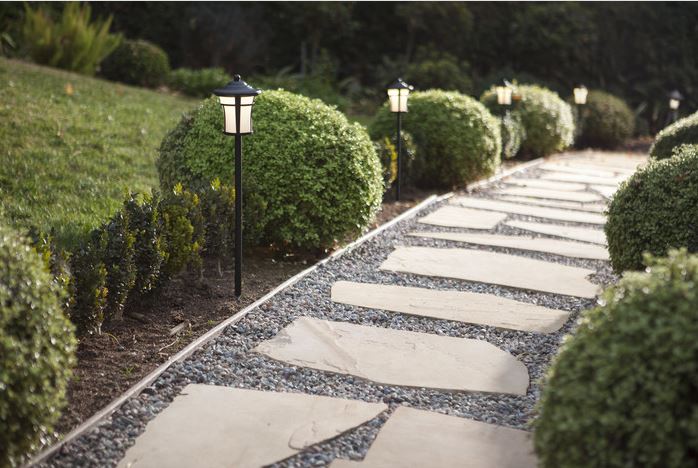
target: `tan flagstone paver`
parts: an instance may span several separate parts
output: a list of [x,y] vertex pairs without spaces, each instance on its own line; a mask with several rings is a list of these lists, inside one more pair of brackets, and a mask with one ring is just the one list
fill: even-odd
[[500,285],[523,289],[587,298],[596,297],[598,287],[586,278],[595,271],[520,256],[469,249],[417,247],[397,247],[381,265],[379,269],[429,276],[445,277]]
[[605,247],[590,244],[539,237],[512,236],[489,234],[479,234],[448,232],[412,232],[411,236],[434,238],[481,245],[496,246],[523,250],[549,253],[568,257],[601,260],[609,260],[609,255]]
[[561,182],[536,179],[523,179],[510,177],[504,180],[505,184],[515,185],[523,187],[541,188],[543,189],[565,191],[580,191],[586,188],[586,184]]
[[617,190],[617,187],[611,187],[600,185],[592,185],[591,188],[596,191],[597,191],[606,197],[609,198],[613,196]]
[[381,429],[363,461],[353,462],[337,459],[331,464],[331,468],[477,468],[535,468],[537,464],[530,432],[480,422],[469,419],[410,408],[403,406],[396,409]]
[[540,175],[541,179],[553,181],[565,181],[582,183],[587,184],[607,185],[617,187],[622,181],[626,179],[625,177],[619,177],[615,178],[607,177],[597,177],[588,175],[559,172],[547,172]]
[[454,197],[451,201],[452,204],[478,209],[511,213],[550,219],[555,220],[604,225],[607,217],[595,213],[575,212],[577,211],[525,205],[481,198],[469,197]]
[[547,308],[533,304],[525,303],[492,295],[457,291],[433,290],[424,288],[339,281],[332,286],[331,296],[333,301],[363,307],[379,309],[419,316],[449,320],[531,332],[549,333],[559,330],[569,318],[569,312]]
[[372,419],[388,408],[383,404],[295,393],[267,392],[209,385],[190,384],[184,388],[179,396],[147,425],[144,433],[137,438],[135,445],[129,448],[118,466],[122,468],[160,467],[175,468],[207,467],[212,468],[249,468],[262,466],[282,460],[310,446],[335,437]]
[[563,164],[560,162],[554,162],[550,163],[544,163],[537,167],[546,171],[561,172],[599,177],[605,177],[612,178],[617,177],[617,174],[611,170],[608,170],[570,166],[569,164]]
[[510,221],[505,223],[506,225],[517,228],[534,232],[588,242],[606,246],[606,238],[603,230],[549,224],[520,221]]
[[502,200],[527,204],[550,207],[570,209],[570,210],[583,211],[595,213],[604,213],[607,208],[606,203],[586,203],[552,200],[547,200],[529,197],[506,195],[499,195],[498,198]]
[[449,227],[454,227],[476,229],[492,229],[500,222],[506,219],[507,215],[502,213],[471,209],[454,206],[444,206],[418,220],[419,223]]
[[259,344],[254,350],[271,358],[294,365],[309,367],[326,371],[352,375],[382,384],[432,388],[444,390],[467,391],[525,395],[529,382],[528,372],[524,364],[508,353],[485,341],[444,336],[322,320],[302,316],[287,326],[272,339]]
[[508,195],[525,196],[548,199],[569,201],[586,202],[592,202],[601,200],[602,198],[595,194],[587,192],[579,192],[551,190],[527,187],[513,187],[509,188],[500,189],[499,192]]

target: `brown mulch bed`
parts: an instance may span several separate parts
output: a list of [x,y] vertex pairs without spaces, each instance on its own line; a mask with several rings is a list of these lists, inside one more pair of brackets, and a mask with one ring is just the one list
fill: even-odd
[[[243,294],[239,300],[234,297],[232,264],[223,266],[223,275],[219,276],[216,262],[205,262],[203,279],[194,273],[187,273],[169,282],[157,295],[129,308],[123,322],[106,325],[101,334],[81,338],[77,354],[78,364],[68,390],[68,403],[56,428],[57,432],[65,434],[86,420],[191,342],[224,320],[255,301],[286,280],[306,268],[319,259],[290,257],[279,259],[270,251],[246,249],[243,267]],[[395,202],[389,192],[372,228],[377,227],[417,204],[432,193],[407,188],[400,202]]]

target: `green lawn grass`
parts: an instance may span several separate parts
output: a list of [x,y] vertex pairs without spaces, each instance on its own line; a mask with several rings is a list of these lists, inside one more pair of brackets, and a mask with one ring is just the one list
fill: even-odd
[[55,228],[57,241],[65,247],[73,246],[84,233],[105,221],[120,205],[127,191],[147,191],[158,185],[155,161],[159,145],[166,132],[176,124],[182,113],[196,106],[197,101],[137,88],[17,61],[0,59],[0,213],[3,222],[21,228],[35,226],[46,231]]

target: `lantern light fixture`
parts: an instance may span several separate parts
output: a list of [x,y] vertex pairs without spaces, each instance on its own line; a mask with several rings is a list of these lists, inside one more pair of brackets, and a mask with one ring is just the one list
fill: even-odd
[[401,153],[401,114],[408,112],[407,102],[410,93],[414,88],[410,85],[404,82],[401,78],[396,78],[398,79],[387,87],[387,93],[389,100],[390,111],[396,113],[397,123],[396,157],[397,161],[397,173],[395,183],[395,191],[396,201],[400,201],[401,189],[402,170]]
[[587,101],[588,89],[582,83],[573,89],[574,101],[576,105],[585,105]]
[[507,106],[511,105],[512,101],[512,96],[513,92],[511,87],[506,82],[502,85],[496,86],[496,91],[498,105]]
[[225,86],[214,90],[213,94],[217,96],[224,112],[224,121],[223,134],[235,136],[235,243],[235,296],[239,298],[241,294],[242,248],[242,186],[241,182],[242,174],[242,135],[253,134],[252,119],[252,111],[255,98],[262,91],[250,86],[241,79],[240,75],[235,75],[232,81]]
[[672,110],[678,110],[680,103],[684,98],[682,94],[677,90],[673,90],[673,91],[669,93],[668,98],[669,96],[669,108]]

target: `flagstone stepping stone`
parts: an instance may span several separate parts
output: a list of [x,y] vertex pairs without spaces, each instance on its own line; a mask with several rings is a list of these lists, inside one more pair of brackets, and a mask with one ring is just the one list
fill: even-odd
[[572,183],[560,182],[536,179],[527,179],[509,178],[503,181],[507,184],[525,187],[540,188],[544,189],[566,191],[578,191],[586,189],[586,185],[577,183]]
[[500,222],[504,220],[507,216],[506,214],[471,209],[452,206],[445,206],[417,220],[420,223],[440,226],[476,229],[492,229]]
[[547,171],[562,172],[576,174],[580,174],[598,177],[606,177],[613,178],[617,176],[613,171],[600,169],[587,168],[570,166],[570,165],[557,162],[558,163],[544,163],[537,167]]
[[312,445],[335,437],[372,419],[387,409],[388,405],[297,393],[268,392],[208,385],[190,384],[185,387],[179,396],[147,425],[144,433],[137,438],[135,445],[128,449],[118,467],[188,468],[193,467],[259,467],[285,459]]
[[454,197],[450,203],[471,208],[524,215],[555,220],[604,225],[606,220],[605,216],[594,213],[577,212],[570,210],[533,206],[472,197]]
[[340,281],[332,285],[331,298],[335,302],[420,316],[531,332],[549,333],[559,330],[570,316],[567,312],[512,300],[492,295],[457,291],[435,290],[422,288]]
[[417,247],[397,247],[381,265],[380,269],[421,275],[453,278],[512,287],[517,288],[585,298],[594,298],[598,288],[586,278],[595,271],[520,256],[469,249]]
[[331,468],[455,468],[535,468],[537,464],[530,433],[526,431],[480,422],[469,419],[401,406],[397,408],[380,430],[363,461],[355,462],[337,459],[331,464]]
[[259,344],[254,350],[271,358],[294,365],[303,366],[336,373],[348,374],[380,384],[414,387],[424,387],[447,390],[515,394],[524,395],[528,389],[529,380],[527,368],[512,355],[483,340],[467,339],[322,320],[301,316],[282,330],[272,339]]
[[603,230],[567,226],[529,222],[519,221],[510,221],[505,223],[505,225],[513,227],[538,233],[550,235],[599,244],[600,245],[606,245],[606,238]]
[[589,175],[560,172],[549,172],[541,175],[541,179],[553,181],[580,182],[579,183],[589,184],[606,185],[617,187],[627,177],[598,177]]
[[529,197],[506,195],[501,195],[497,197],[502,200],[549,207],[564,208],[572,210],[583,211],[597,213],[604,213],[607,208],[606,203],[591,203],[585,204],[578,202],[547,200]]
[[593,185],[592,184],[591,189],[597,191],[606,197],[609,198],[613,196],[617,190],[617,187],[611,187],[600,185]]
[[525,196],[548,199],[583,202],[592,202],[602,200],[599,196],[595,194],[586,192],[575,192],[543,189],[528,187],[513,187],[499,190],[499,192],[508,195]]
[[412,232],[409,236],[427,237],[481,245],[496,246],[531,251],[550,253],[567,257],[602,260],[608,260],[609,256],[606,248],[600,246],[575,242],[540,237],[536,238],[518,236],[440,232]]

